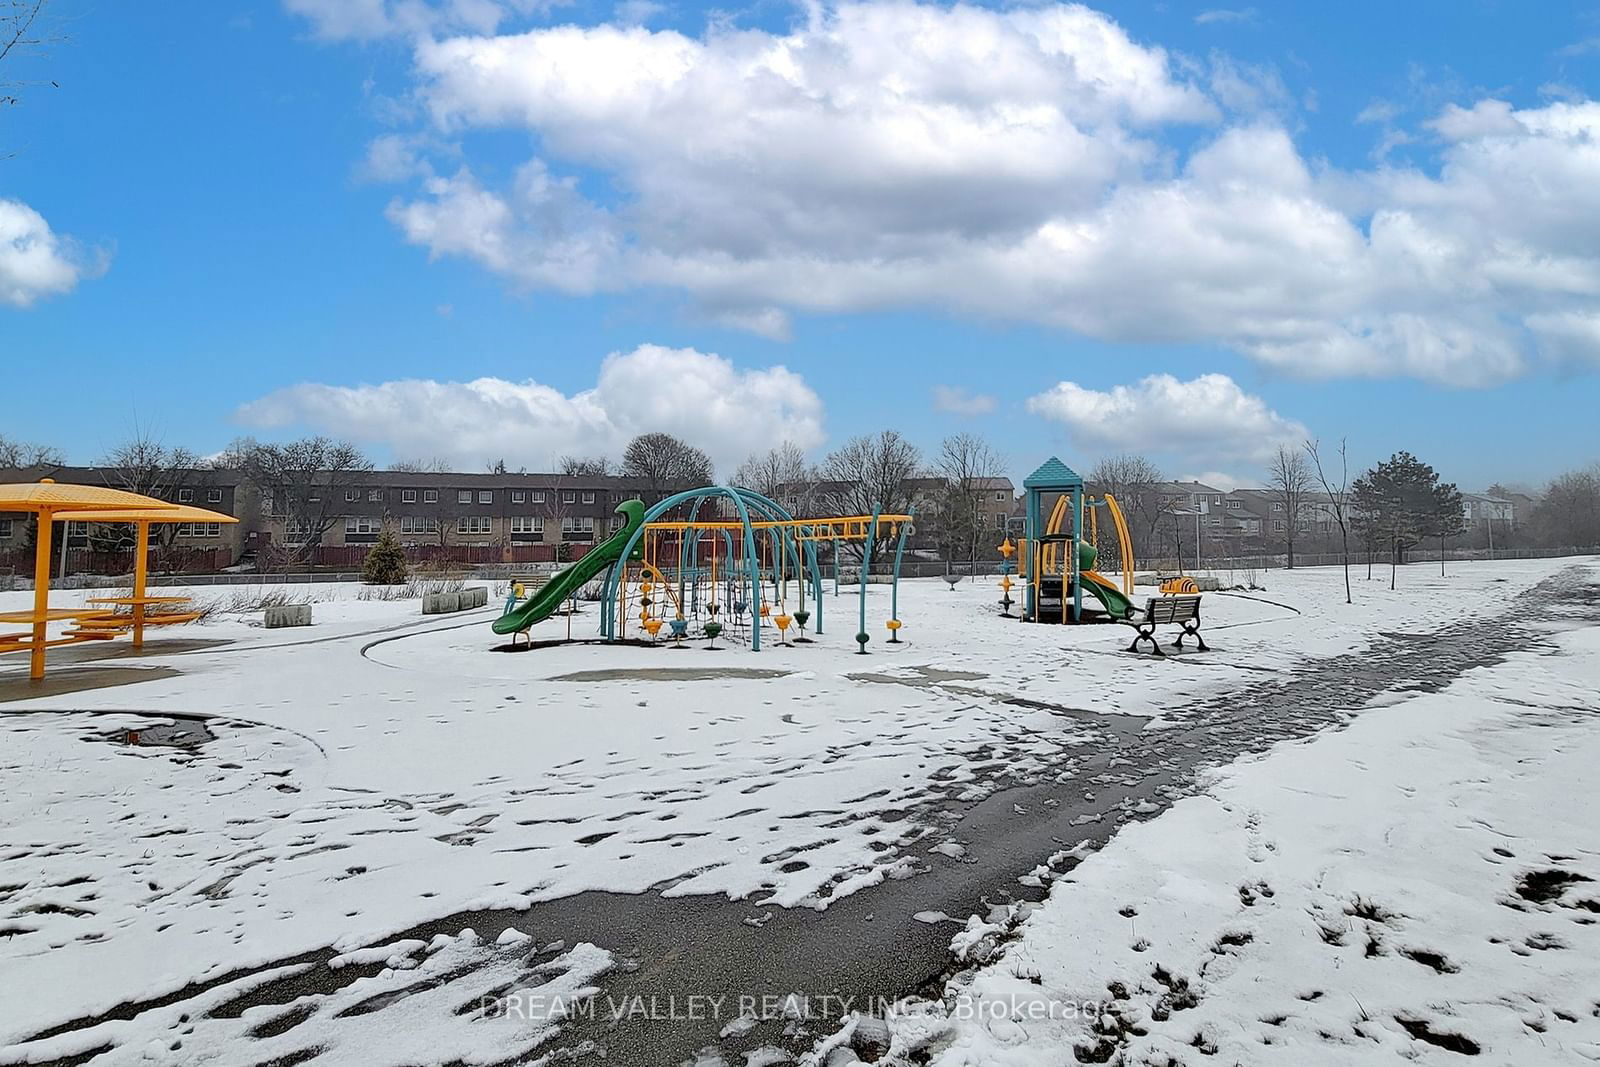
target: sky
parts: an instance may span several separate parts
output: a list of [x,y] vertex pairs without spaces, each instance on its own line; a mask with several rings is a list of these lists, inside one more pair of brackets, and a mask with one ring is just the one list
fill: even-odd
[[1346,438],[1355,468],[1408,448],[1466,487],[1537,483],[1600,454],[1600,5],[1469,0],[1334,5],[1161,3],[939,5],[881,1],[719,7],[653,0],[285,0],[281,2],[49,0],[43,46],[0,60],[19,102],[0,114],[0,434],[58,445],[73,462],[92,462],[137,431],[208,453],[243,434],[271,440],[318,432],[357,441],[375,457],[548,468],[559,455],[617,454],[634,433],[664,429],[702,446],[726,474],[747,454],[793,440],[816,458],[853,435],[896,428],[930,454],[949,433],[983,434],[1019,478],[1052,453],[1081,468],[1114,451],[1148,453],[1168,475],[1255,484],[1277,444]]

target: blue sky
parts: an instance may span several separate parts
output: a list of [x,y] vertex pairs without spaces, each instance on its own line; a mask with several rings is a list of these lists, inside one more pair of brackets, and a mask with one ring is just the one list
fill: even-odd
[[[1593,415],[1600,344],[1595,262],[1565,243],[1595,219],[1562,185],[1594,174],[1600,7],[1500,2],[1330,5],[1103,3],[1091,27],[1117,26],[1130,44],[1074,57],[1082,70],[1103,58],[1116,74],[1159,55],[1159,87],[1143,81],[1090,106],[1053,63],[1012,70],[1004,48],[968,74],[1014,84],[1038,77],[1024,124],[1046,115],[1044,138],[1016,141],[1013,89],[968,85],[948,59],[879,72],[866,34],[831,10],[764,2],[736,12],[688,5],[508,4],[493,27],[440,4],[385,7],[353,0],[135,5],[54,0],[55,45],[0,76],[53,79],[0,116],[0,201],[26,206],[33,241],[44,224],[72,281],[0,284],[0,353],[10,394],[0,434],[60,444],[73,460],[92,461],[139,424],[205,452],[244,432],[269,437],[316,431],[356,437],[379,457],[441,454],[473,466],[497,454],[535,467],[556,454],[611,450],[631,431],[658,425],[704,441],[721,461],[793,436],[818,455],[851,434],[893,426],[930,450],[946,432],[984,433],[1022,474],[1051,452],[1085,467],[1105,451],[1144,448],[1173,476],[1214,472],[1251,479],[1268,440],[1347,435],[1360,463],[1409,447],[1467,486],[1538,481],[1595,455]],[[722,56],[698,59],[703,128],[676,102],[641,127],[587,103],[640,76],[638,58],[612,48],[576,55],[565,86],[516,74],[565,53],[559,37],[517,56],[504,86],[465,78],[498,35],[633,24],[632,45],[651,48],[672,30]],[[757,132],[744,124],[736,48],[708,45],[708,18],[764,43],[789,35],[857,54],[826,73],[833,106],[824,120],[778,101]],[[927,101],[971,123],[959,160],[933,184],[919,167]],[[991,7],[996,33],[1028,38],[1041,7]],[[1230,220],[1281,194],[1285,205],[1259,232],[1234,233]],[[1093,256],[1056,243],[1040,254],[1039,234],[1096,232]],[[856,153],[860,167],[807,184],[807,158],[830,163]],[[1400,245],[1375,236],[1373,217],[1419,220]],[[937,386],[981,396],[968,414],[937,409]],[[971,36],[941,8],[926,8],[925,33]],[[1522,183],[1552,191],[1537,211],[1503,192]],[[366,163],[375,138],[406,148],[391,166]],[[739,157],[703,167],[704,145],[738,142]],[[432,393],[373,387],[407,380],[443,383]],[[533,159],[556,193],[528,194]],[[1056,151],[1064,127],[1088,132],[1083,146]],[[867,3],[850,18],[911,17]],[[451,390],[479,378],[517,386]],[[813,136],[816,157],[783,141]],[[1316,261],[1290,284],[1283,266]],[[621,357],[597,389],[606,355]]]

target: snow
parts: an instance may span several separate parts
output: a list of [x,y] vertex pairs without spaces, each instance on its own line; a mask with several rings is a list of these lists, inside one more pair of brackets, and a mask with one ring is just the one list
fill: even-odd
[[1441,692],[1382,702],[1345,728],[1215,771],[1204,794],[1180,801],[1157,820],[1130,826],[1054,885],[1046,904],[1000,925],[972,917],[950,946],[960,958],[1010,924],[1012,939],[988,964],[958,977],[944,1005],[914,1004],[894,1020],[897,1057],[919,1048],[937,1066],[1031,1067],[1060,1064],[1068,1047],[1082,1060],[1136,1065],[1445,1062],[1475,1052],[1496,1063],[1589,1064],[1600,1060],[1600,836],[1593,819],[1593,768],[1600,763],[1600,706],[1595,695],[1600,633],[1591,620],[1587,628],[1550,627],[1538,646],[1467,675]]
[[[901,645],[887,645],[888,589],[869,590],[870,657],[854,656],[856,592],[824,597],[825,637],[801,647],[680,651],[579,644],[506,655],[486,626],[499,607],[423,619],[416,601],[361,601],[357,586],[289,587],[314,600],[314,627],[266,631],[252,615],[219,611],[200,624],[155,633],[139,656],[124,643],[54,651],[45,689],[27,687],[24,656],[0,660],[0,1000],[30,1008],[0,1014],[0,1063],[52,1058],[110,1043],[121,1057],[201,1063],[283,1004],[210,1019],[204,1009],[312,965],[279,962],[327,949],[353,980],[309,1004],[292,1035],[362,1052],[360,1063],[402,1061],[405,1036],[436,1025],[442,1036],[405,1062],[467,1062],[530,1053],[548,1038],[543,1029],[451,1024],[454,1009],[524,973],[530,941],[395,940],[402,931],[467,910],[514,908],[587,890],[727,895],[760,906],[824,908],[839,897],[915,873],[925,856],[963,857],[964,846],[917,817],[939,798],[973,799],[1041,777],[1101,736],[1094,715],[1162,716],[1251,677],[1363,647],[1384,632],[1428,632],[1449,621],[1492,613],[1571,560],[1463,565],[1443,580],[1420,566],[1403,570],[1399,591],[1364,581],[1347,607],[1337,569],[1268,575],[1266,593],[1205,597],[1205,630],[1217,653],[1160,659],[1125,655],[1126,628],[1026,626],[993,615],[994,583],[904,582],[900,593]],[[1179,914],[1220,920],[1234,888],[1223,858],[1267,868],[1301,854],[1273,817],[1336,819],[1348,804],[1317,815],[1311,795],[1220,803],[1214,793],[1118,835],[1113,850],[1190,819],[1180,841],[1141,858],[1143,873],[1171,871],[1138,923],[1152,953],[1182,944]],[[1379,772],[1420,774],[1422,734],[1395,734],[1405,757],[1368,761],[1372,796],[1395,805],[1408,796]],[[192,749],[120,742],[177,716],[201,719],[213,738]],[[217,983],[193,998],[29,1042],[46,1029],[172,995],[194,983]],[[1414,924],[1445,909],[1421,908],[1387,879],[1360,887]],[[560,954],[575,994],[605,970],[592,945]],[[421,975],[454,976],[430,992],[406,993],[406,1011],[339,1015],[354,1002],[388,1004]],[[1387,718],[1411,724],[1437,697],[1372,711],[1334,741]],[[1280,902],[1305,871],[1272,869]],[[1531,967],[1561,954],[1495,948]],[[1227,819],[1261,808],[1255,840]],[[1260,762],[1219,777],[1214,790],[1234,789]],[[572,623],[576,637],[594,634],[592,605]],[[985,928],[965,948],[993,950],[1001,939]],[[239,602],[233,589],[196,589],[196,597]],[[6,593],[0,611],[27,606],[30,593]],[[261,1061],[290,1046],[261,1036]],[[1393,946],[1439,944],[1419,930]],[[1510,945],[1532,937],[1503,917]],[[1123,918],[1106,953],[1131,940]],[[1189,975],[1204,959],[1168,956]],[[1079,888],[1108,852],[1076,871]],[[535,635],[564,633],[564,620],[550,620]],[[714,677],[674,676],[688,666]]]

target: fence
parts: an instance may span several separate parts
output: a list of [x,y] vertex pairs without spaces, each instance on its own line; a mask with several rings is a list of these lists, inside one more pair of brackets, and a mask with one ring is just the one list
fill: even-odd
[[[51,575],[95,574],[112,575],[129,573],[133,570],[134,551],[130,549],[103,551],[80,547],[67,549],[64,561],[59,550],[52,552]],[[180,548],[162,550],[152,549],[150,556],[151,570],[200,573],[219,570],[233,562],[231,551],[221,548]],[[34,551],[20,548],[0,551],[0,572],[10,571],[19,576],[31,577],[34,570]]]

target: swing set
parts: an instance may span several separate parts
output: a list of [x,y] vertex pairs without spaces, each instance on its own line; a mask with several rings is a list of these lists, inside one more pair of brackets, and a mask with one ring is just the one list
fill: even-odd
[[824,634],[822,574],[817,561],[817,544],[832,546],[837,587],[838,554],[842,545],[859,544],[861,556],[857,643],[862,654],[870,639],[866,619],[866,593],[874,544],[884,539],[895,544],[891,579],[891,616],[885,623],[891,643],[899,643],[898,578],[906,540],[913,528],[911,514],[883,514],[797,519],[772,499],[742,487],[710,486],[671,496],[650,508],[603,580],[601,634],[608,641],[628,640],[630,627],[654,643],[664,639],[681,648],[685,641],[704,638],[715,648],[717,637],[760,651],[764,631],[782,646],[813,641],[806,633]]

